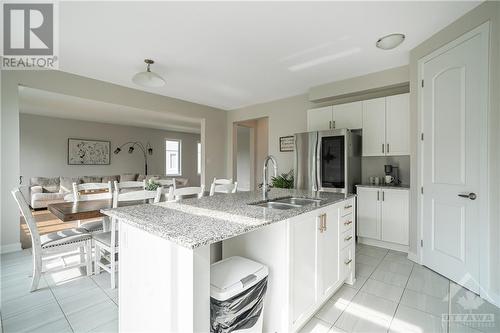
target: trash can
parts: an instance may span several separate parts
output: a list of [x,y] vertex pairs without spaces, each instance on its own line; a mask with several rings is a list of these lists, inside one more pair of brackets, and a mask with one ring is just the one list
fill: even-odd
[[260,263],[242,257],[234,256],[215,263],[211,265],[211,286],[210,291],[211,297],[210,308],[211,332],[220,333],[228,333],[232,332],[236,333],[258,333],[262,332],[264,298],[266,293],[267,285],[268,268]]

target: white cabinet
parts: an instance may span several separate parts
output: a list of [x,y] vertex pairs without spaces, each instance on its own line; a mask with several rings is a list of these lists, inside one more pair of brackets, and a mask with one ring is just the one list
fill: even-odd
[[357,187],[358,203],[358,221],[357,236],[366,237],[376,239],[380,239],[380,202],[379,200],[380,192],[378,188],[365,188]]
[[402,94],[386,97],[386,156],[406,155],[410,155],[409,146],[409,94]]
[[363,120],[362,147],[363,152],[362,153],[363,156],[381,156],[385,154],[385,124],[386,126],[385,117],[385,97],[363,101],[363,110],[362,114]]
[[332,106],[332,112],[333,128],[362,129],[362,102],[351,102],[353,103],[348,103],[336,105]]
[[292,315],[293,321],[299,320],[302,314],[306,313],[313,307],[316,302],[317,297],[316,282],[318,280],[317,271],[317,237],[320,221],[316,212],[312,212],[297,217],[294,221],[291,231],[291,243],[293,246],[291,253],[291,262],[293,262],[293,267],[291,271],[291,278],[293,282],[292,307]]
[[409,155],[409,94],[396,95],[363,101],[362,124],[363,122],[363,156],[386,156]]
[[318,131],[327,130],[331,129],[332,123],[332,107],[330,106],[319,108],[307,110],[307,127],[308,131]]
[[367,187],[357,186],[358,202],[358,222],[357,233],[362,243],[391,248],[397,250],[407,250],[409,235],[409,193],[408,189],[402,189]]
[[320,296],[327,294],[334,288],[337,287],[340,280],[339,267],[339,258],[338,254],[339,246],[339,209],[336,205],[335,207],[327,210],[323,216],[323,227],[320,231],[319,237],[320,241],[319,246],[319,260],[320,266],[319,268],[321,280],[320,287]]
[[307,125],[308,131],[316,131],[345,128],[352,129],[362,129],[362,102],[351,102],[353,103],[348,103],[312,109],[307,111]]
[[381,190],[382,197],[381,206],[381,223],[382,221],[381,238],[384,241],[405,245],[408,245],[409,237],[409,191],[405,190]]

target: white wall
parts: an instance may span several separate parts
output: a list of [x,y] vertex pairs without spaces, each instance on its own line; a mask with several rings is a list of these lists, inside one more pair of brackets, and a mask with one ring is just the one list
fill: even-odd
[[238,189],[246,191],[250,190],[251,175],[250,174],[252,171],[251,165],[250,146],[250,135],[251,129],[243,126],[237,126],[237,175]]
[[111,153],[118,146],[129,141],[139,141],[145,144],[149,142],[153,149],[153,155],[148,155],[148,173],[165,175],[165,138],[182,140],[181,150],[182,164],[182,177],[188,177],[190,185],[197,186],[200,182],[200,177],[197,173],[197,144],[200,139],[200,134],[185,133],[145,128],[57,118],[26,114],[20,114],[20,171],[23,178],[23,184],[29,184],[29,178],[36,176],[71,176],[94,175],[118,175],[124,173],[135,173],[144,174],[144,160],[142,152],[137,147],[131,155],[127,151],[129,146],[125,146],[119,154],[111,154],[110,165],[67,165],[67,138],[81,138],[111,141]]
[[19,212],[9,191],[19,184],[20,167],[19,118],[18,86],[22,85],[37,89],[119,105],[123,105],[150,111],[163,112],[184,117],[196,118],[201,121],[201,133],[203,164],[202,182],[206,179],[210,180],[214,177],[227,177],[225,160],[226,156],[226,112],[218,109],[177,99],[124,87],[117,85],[59,71],[47,71],[26,70],[22,71],[1,71],[1,141],[0,145],[2,166],[0,180],[1,184],[1,248],[3,252],[13,250],[20,249],[19,234]]

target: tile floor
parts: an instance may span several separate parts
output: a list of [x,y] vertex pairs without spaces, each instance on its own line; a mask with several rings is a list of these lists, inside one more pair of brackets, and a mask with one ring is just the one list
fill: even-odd
[[[404,254],[375,247],[358,245],[356,259],[357,280],[354,286],[344,285],[302,329],[302,333],[364,332],[395,332],[399,333],[456,332],[500,332],[500,309],[482,300],[454,283],[430,270],[409,261]],[[31,257],[30,249],[1,256],[1,316],[2,332],[94,332],[113,333],[118,331],[117,290],[110,290],[109,274],[103,272],[98,276],[87,277],[83,268],[44,275],[38,291],[30,293]],[[466,323],[443,324],[442,315],[455,314],[486,314],[490,320]],[[51,262],[47,266],[58,266],[61,262]],[[75,256],[68,259],[68,263],[79,259]],[[457,318],[472,318],[461,316]]]
[[[118,331],[118,291],[110,289],[110,276],[106,272],[90,277],[86,276],[85,268],[76,268],[50,274],[43,274],[39,290],[30,294],[29,289],[31,282],[31,253],[29,249],[19,252],[2,255],[1,260],[1,318],[2,332],[8,333],[33,332],[48,332],[52,333],[65,332],[96,332],[109,333]],[[68,264],[78,260],[78,254],[67,259]],[[48,262],[47,266],[60,266],[60,261]]]
[[[354,286],[344,285],[302,329],[300,333],[371,332],[411,333],[458,332],[500,332],[500,309],[490,304],[444,277],[407,259],[405,254],[380,248],[358,244],[356,252],[356,282]],[[450,314],[456,314],[457,321],[449,323],[441,317]],[[479,319],[476,321],[463,321],[471,318]],[[481,314],[487,317],[469,316]]]

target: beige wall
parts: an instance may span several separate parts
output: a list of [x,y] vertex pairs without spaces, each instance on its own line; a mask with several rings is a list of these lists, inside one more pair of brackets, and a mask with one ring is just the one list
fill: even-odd
[[[489,192],[490,212],[489,230],[484,232],[491,238],[481,240],[488,243],[490,258],[489,267],[481,266],[481,279],[485,278],[487,292],[496,299],[497,304],[500,304],[500,245],[500,207],[498,203],[500,199],[499,193],[500,189],[500,137],[498,133],[500,126],[500,54],[499,50],[500,44],[500,2],[488,1],[477,7],[412,50],[410,54],[410,88],[411,94],[410,98],[411,114],[411,149],[412,155],[411,180],[412,184],[417,184],[417,163],[416,156],[418,140],[418,116],[417,101],[419,97],[418,80],[418,60],[421,58],[485,22],[490,21],[490,79],[488,129],[489,163],[487,167],[490,187]],[[417,187],[414,186],[411,191],[410,249],[415,255],[420,251],[418,245],[420,225],[417,220]]]
[[189,178],[189,185],[198,186],[200,182],[200,177],[197,173],[197,144],[200,140],[200,134],[185,133],[129,126],[107,124],[96,122],[56,118],[27,114],[20,114],[20,172],[23,177],[23,184],[28,185],[31,177],[38,176],[48,176],[115,175],[126,173],[144,173],[144,160],[142,152],[137,147],[131,155],[127,151],[129,146],[125,146],[119,154],[111,154],[110,165],[67,165],[67,138],[84,138],[111,141],[111,152],[120,145],[129,141],[139,141],[145,144],[150,143],[153,150],[153,155],[148,155],[148,174],[154,174],[165,175],[165,139],[181,139],[182,177]]
[[202,126],[201,131],[204,164],[202,180],[216,177],[226,177],[226,165],[225,161],[226,153],[226,112],[221,110],[206,106],[141,91],[58,71],[2,71],[1,84],[1,158],[2,162],[1,179],[1,243],[3,251],[20,249],[19,236],[19,214],[9,190],[18,185],[20,172],[19,131],[18,84],[38,89],[109,103],[129,106],[146,110],[171,113],[180,116],[201,119]]

